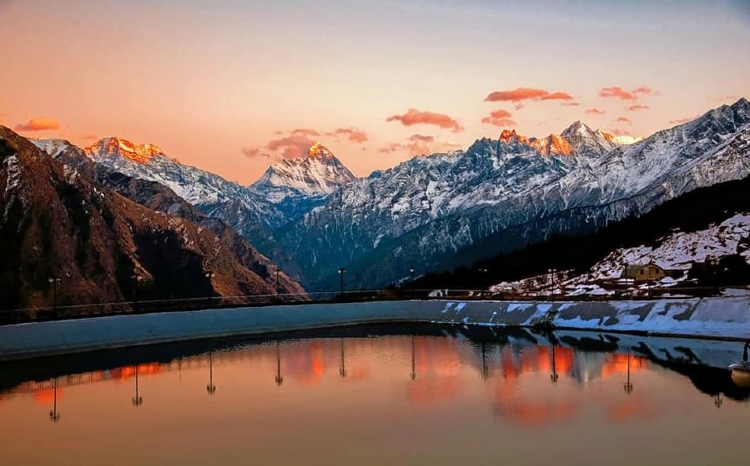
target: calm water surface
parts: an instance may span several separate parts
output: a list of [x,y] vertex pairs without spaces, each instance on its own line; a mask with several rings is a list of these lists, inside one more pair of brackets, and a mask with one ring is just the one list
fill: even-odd
[[200,348],[154,348],[0,365],[0,465],[68,465],[401,464],[749,464],[750,390],[736,385],[726,369],[704,364],[688,341],[678,357],[646,343],[627,345],[596,337],[546,338],[517,332],[513,335],[433,330],[414,335],[368,337],[360,330],[314,338],[226,343]]

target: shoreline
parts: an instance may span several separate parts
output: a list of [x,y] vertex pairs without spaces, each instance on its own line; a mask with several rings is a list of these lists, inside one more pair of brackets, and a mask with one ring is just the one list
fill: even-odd
[[114,316],[18,324],[0,327],[0,361],[25,359],[98,350],[184,341],[255,335],[379,323],[407,324],[412,323],[498,327],[514,327],[556,331],[587,331],[661,337],[735,341],[750,341],[750,297],[737,297],[614,301],[528,301],[424,300],[269,306]]

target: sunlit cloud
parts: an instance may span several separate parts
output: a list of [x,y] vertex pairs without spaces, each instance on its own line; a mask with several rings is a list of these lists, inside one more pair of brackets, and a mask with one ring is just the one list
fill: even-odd
[[51,118],[45,117],[35,117],[30,119],[27,123],[23,124],[18,124],[14,127],[14,131],[30,132],[33,131],[42,131],[55,130],[60,129],[61,125],[55,120]]
[[635,104],[637,105],[632,105],[628,107],[628,110],[631,111],[635,111],[648,110],[650,106],[641,104]]
[[419,124],[434,125],[442,128],[451,129],[455,132],[463,131],[464,128],[456,120],[445,114],[436,113],[428,111],[421,111],[411,107],[406,114],[400,115],[394,115],[386,119],[386,122],[397,121],[401,122],[405,126],[411,126]]
[[518,88],[511,90],[495,91],[491,93],[483,100],[493,102],[499,101],[504,102],[539,101],[546,100],[573,100],[573,97],[568,93],[559,91],[551,92],[543,89],[533,88]]
[[616,122],[621,123],[630,124],[632,123],[631,120],[623,116],[621,116],[616,119]]
[[580,103],[576,102],[563,102],[561,105],[565,107],[581,106],[580,105]]
[[293,129],[285,136],[270,140],[264,147],[243,147],[242,152],[247,158],[256,158],[261,157],[283,159],[292,159],[306,156],[310,147],[317,141],[310,136],[318,136],[321,134],[316,130],[307,128]]
[[624,89],[618,86],[608,87],[600,89],[598,94],[600,97],[611,98],[617,98],[623,100],[637,100],[640,95],[658,95],[657,91],[647,87],[639,87],[630,91]]
[[595,108],[590,108],[585,111],[586,114],[597,115],[601,115],[605,113],[605,111],[601,109]]
[[492,111],[489,116],[482,118],[481,122],[483,123],[492,125],[500,127],[511,127],[516,125],[516,122],[511,118],[512,114],[508,111],[501,109],[497,109],[499,110]]
[[523,103],[519,103],[515,104],[515,109],[518,110],[519,110],[525,107],[525,104]]
[[351,128],[337,128],[331,132],[326,133],[326,136],[333,137],[345,136],[350,142],[358,143],[360,144],[364,142],[368,141],[369,137],[364,131],[349,127]]
[[407,152],[410,156],[423,155],[444,152],[457,149],[462,145],[453,142],[445,141],[437,141],[434,136],[417,134],[413,134],[402,143],[391,143],[377,149],[381,153],[386,153]]

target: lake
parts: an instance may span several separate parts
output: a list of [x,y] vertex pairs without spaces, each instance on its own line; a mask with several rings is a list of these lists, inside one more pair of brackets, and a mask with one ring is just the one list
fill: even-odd
[[750,435],[750,391],[747,381],[732,376],[726,365],[742,358],[742,343],[579,333],[535,334],[527,331],[423,325],[406,327],[374,326],[270,336],[265,338],[222,340],[124,349],[0,364],[0,465],[122,465],[347,464],[370,465],[397,464],[453,465],[460,464],[748,464],[747,441]]

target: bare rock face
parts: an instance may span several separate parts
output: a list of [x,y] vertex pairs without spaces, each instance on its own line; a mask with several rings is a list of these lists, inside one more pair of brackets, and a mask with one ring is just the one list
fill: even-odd
[[[188,219],[153,211],[95,183],[86,173],[85,166],[62,165],[30,142],[4,127],[0,127],[0,248],[4,260],[0,264],[0,294],[3,308],[46,306],[52,303],[50,277],[61,278],[57,290],[59,304],[104,303],[128,300],[133,295],[133,274],[143,279],[140,290],[143,299],[154,298],[203,297],[211,295],[275,294],[275,266],[245,244],[238,245],[239,256],[227,244],[237,240],[220,228],[220,237],[211,229],[199,226]],[[279,287],[282,292],[303,293],[303,289],[284,274],[279,274]]]

